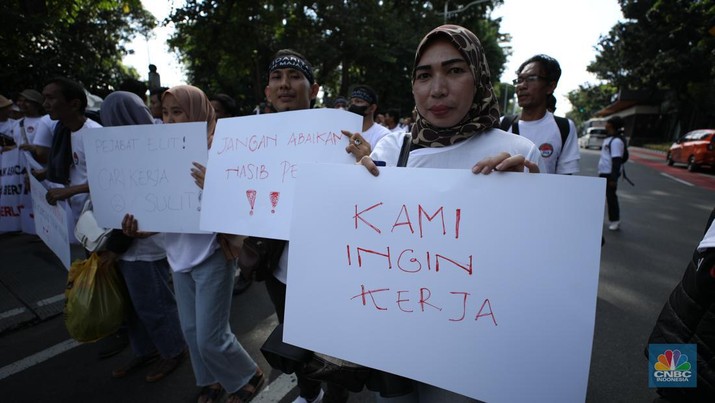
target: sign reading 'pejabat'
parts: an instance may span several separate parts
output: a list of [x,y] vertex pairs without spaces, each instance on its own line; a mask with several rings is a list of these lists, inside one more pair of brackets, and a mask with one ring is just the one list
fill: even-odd
[[188,123],[110,127],[86,131],[83,137],[88,169],[88,177],[95,216],[99,225],[109,228],[121,228],[121,221],[125,214],[130,213],[136,217],[142,231],[200,233],[199,224],[201,200],[201,191],[190,174],[193,162],[205,164],[207,157],[206,122]]
[[[382,168],[376,179],[361,166],[313,164],[300,166],[301,174],[297,181],[289,250],[284,340],[298,346],[433,385],[489,402],[547,401],[552,402],[575,402],[585,400],[593,335],[600,256],[604,181],[598,178],[496,172],[489,175],[474,175],[468,170],[413,168]],[[552,363],[545,371],[535,371],[529,362]]]
[[354,157],[346,153],[347,137],[340,131],[360,132],[363,119],[356,114],[335,109],[312,109],[224,119],[219,119],[209,156],[205,188],[202,201],[201,229],[209,231],[259,236],[280,239],[288,239],[295,179],[299,175],[297,164],[310,162],[355,163]]

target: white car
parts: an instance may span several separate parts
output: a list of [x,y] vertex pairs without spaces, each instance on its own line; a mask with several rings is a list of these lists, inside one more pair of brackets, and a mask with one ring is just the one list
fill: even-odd
[[579,147],[587,149],[593,147],[600,149],[602,148],[604,139],[608,137],[608,134],[605,128],[599,127],[592,127],[587,129],[587,131],[585,135],[579,138]]

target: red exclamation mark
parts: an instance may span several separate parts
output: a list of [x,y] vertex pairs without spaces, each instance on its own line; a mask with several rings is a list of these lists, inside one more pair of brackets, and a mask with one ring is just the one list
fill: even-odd
[[272,207],[271,213],[275,213],[275,209],[277,205],[277,203],[279,199],[279,192],[277,192],[273,191],[275,192],[270,192],[270,200]]
[[247,198],[251,209],[249,214],[252,215],[254,214],[254,208],[256,197],[256,190],[247,190],[246,193]]
[[182,149],[186,149],[186,138],[184,135],[183,140],[183,144]]

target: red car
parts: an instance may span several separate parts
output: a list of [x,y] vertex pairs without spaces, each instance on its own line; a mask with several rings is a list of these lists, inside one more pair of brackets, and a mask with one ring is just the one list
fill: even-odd
[[695,171],[702,165],[706,165],[715,168],[715,129],[702,129],[689,132],[676,141],[670,148],[666,156],[667,164],[672,165],[675,163],[686,163],[689,171]]

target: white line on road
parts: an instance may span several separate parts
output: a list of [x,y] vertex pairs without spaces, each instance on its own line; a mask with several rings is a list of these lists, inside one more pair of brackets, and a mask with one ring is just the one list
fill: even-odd
[[[59,294],[55,296],[51,297],[35,302],[35,305],[38,307],[49,305],[64,300],[65,296],[63,292],[63,294]],[[0,313],[0,319],[4,319],[19,315],[26,312],[26,308],[17,308]]]
[[692,183],[677,178],[665,173],[661,173],[661,175],[666,177],[675,181],[691,187],[694,186]]
[[1,380],[33,366],[80,345],[80,343],[74,340],[70,339],[18,361],[1,368],[0,369],[0,380]]
[[285,374],[282,374],[262,390],[252,401],[256,403],[269,403],[278,402],[288,394],[293,388],[297,386],[297,380],[294,374],[289,375]]

